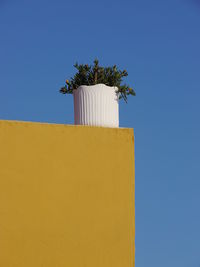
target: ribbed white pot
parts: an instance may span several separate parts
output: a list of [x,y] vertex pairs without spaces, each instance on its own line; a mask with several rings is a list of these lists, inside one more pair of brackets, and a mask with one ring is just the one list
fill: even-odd
[[103,84],[98,84],[90,86],[83,85],[79,87],[73,91],[74,103],[74,120],[76,125],[88,125],[93,126],[114,127],[119,127],[119,109],[118,96],[116,93],[117,87],[113,87],[107,86]]

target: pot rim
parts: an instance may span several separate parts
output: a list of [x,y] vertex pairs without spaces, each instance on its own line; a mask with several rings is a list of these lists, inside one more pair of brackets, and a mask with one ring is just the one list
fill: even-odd
[[94,88],[99,86],[100,87],[105,87],[109,88],[113,90],[114,89],[118,90],[118,87],[116,86],[109,86],[105,84],[101,83],[97,83],[99,84],[91,85],[81,85],[72,91],[77,90],[80,88],[87,88],[94,89]]

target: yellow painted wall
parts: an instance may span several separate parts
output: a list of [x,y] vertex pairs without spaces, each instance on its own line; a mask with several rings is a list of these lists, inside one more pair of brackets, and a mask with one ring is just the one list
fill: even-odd
[[134,241],[135,237],[134,214],[134,141],[132,129],[118,129],[34,123],[5,121],[0,121],[0,267],[134,267]]

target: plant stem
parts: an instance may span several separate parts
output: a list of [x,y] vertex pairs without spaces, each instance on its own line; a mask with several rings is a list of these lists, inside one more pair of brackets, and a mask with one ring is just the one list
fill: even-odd
[[96,69],[95,71],[95,78],[94,83],[97,84],[97,74],[98,74]]

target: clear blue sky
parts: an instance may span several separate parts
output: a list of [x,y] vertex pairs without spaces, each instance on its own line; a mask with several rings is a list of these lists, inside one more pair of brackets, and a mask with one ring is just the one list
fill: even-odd
[[128,104],[120,103],[120,126],[135,128],[136,154],[136,267],[200,267],[200,261],[200,1],[196,0],[105,0],[99,1],[85,0],[16,0],[0,0],[0,119],[34,121],[73,124],[73,106],[72,97],[60,95],[58,91],[66,79],[74,74],[73,64],[77,61],[81,63],[92,63],[94,58],[98,57],[102,65],[116,64],[122,69],[126,68],[129,74],[127,82],[135,88],[137,96],[129,100]]

